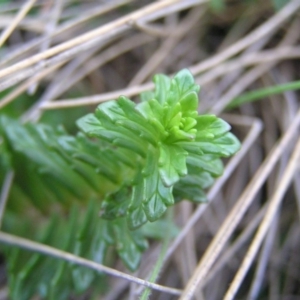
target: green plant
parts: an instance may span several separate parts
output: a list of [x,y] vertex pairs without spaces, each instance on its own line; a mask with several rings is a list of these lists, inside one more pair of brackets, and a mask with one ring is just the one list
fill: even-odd
[[[0,162],[3,170],[14,170],[16,175],[4,221],[5,231],[21,235],[108,265],[115,258],[107,250],[113,247],[124,263],[132,271],[138,267],[142,253],[147,247],[147,237],[152,226],[150,222],[162,222],[160,226],[169,226],[163,222],[166,209],[184,198],[199,203],[206,201],[205,189],[212,185],[214,178],[222,175],[223,167],[221,157],[231,156],[239,149],[240,144],[236,137],[229,132],[230,126],[224,121],[213,115],[198,115],[198,88],[189,70],[182,70],[172,79],[160,74],[154,77],[155,91],[141,94],[142,102],[136,104],[122,95],[118,100],[104,103],[98,106],[95,113],[83,117],[76,122],[82,131],[75,136],[70,136],[61,127],[55,128],[42,124],[22,124],[3,115],[0,118],[0,131],[2,138]],[[11,299],[28,299],[36,293],[47,299],[63,299],[71,293],[83,293],[100,275],[93,271],[37,254],[31,255],[25,251],[5,247],[8,267]],[[38,228],[30,221],[33,216],[42,225]]]

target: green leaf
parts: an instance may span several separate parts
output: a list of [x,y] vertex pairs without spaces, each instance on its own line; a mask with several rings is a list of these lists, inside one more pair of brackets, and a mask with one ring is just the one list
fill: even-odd
[[98,119],[94,114],[88,114],[83,117],[77,120],[76,124],[81,130],[90,136],[96,136],[97,138],[99,131],[104,128],[101,126],[101,122]]
[[154,96],[157,101],[161,104],[164,104],[166,101],[168,97],[171,82],[170,78],[162,74],[159,74],[154,76],[153,80],[155,84],[155,91]]
[[[135,109],[134,103],[125,97],[120,97],[118,101],[111,101],[98,106],[96,114],[92,119],[89,115],[80,119],[77,123],[80,128],[88,135],[98,137],[107,141],[108,142],[130,150],[133,152],[137,153],[143,157],[146,155],[144,149],[143,144],[148,143],[156,144],[156,133],[154,128],[150,124],[146,122],[142,115]],[[93,121],[96,116],[97,121]]]
[[[10,147],[12,155],[12,164],[16,172],[16,181],[31,197],[37,207],[46,213],[47,208],[53,199],[56,198],[61,188],[63,188],[64,197],[72,195],[78,199],[83,197],[88,194],[89,187],[86,183],[70,166],[68,161],[56,152],[55,148],[57,145],[57,139],[63,135],[59,132],[53,130],[49,127],[44,125],[38,125],[29,124],[24,126],[10,119],[2,117],[0,120],[1,125],[5,128],[5,141]],[[60,187],[56,189],[48,186],[49,181]],[[48,202],[41,200],[45,197],[48,198]],[[66,204],[65,200],[59,201]]]
[[207,202],[206,193],[202,190],[200,186],[194,185],[188,185],[188,186],[183,183],[179,183],[174,187],[174,191],[176,202],[180,201],[184,199],[192,201],[198,204],[201,203],[205,203]]
[[134,230],[140,227],[148,221],[147,216],[142,206],[140,206],[130,210],[128,212],[127,219],[127,223],[128,227],[130,230]]
[[149,126],[151,127],[151,131],[156,140],[157,141],[166,136],[167,136],[167,133],[163,125],[164,117],[165,112],[163,107],[157,100],[153,99],[146,102],[142,102],[137,105],[136,106],[136,110],[143,116],[144,120],[145,126]]
[[227,133],[223,135],[216,138],[211,139],[207,139],[202,142],[195,142],[204,153],[209,154],[213,154],[218,155],[222,157],[226,157],[230,156],[235,153],[240,149],[240,143],[236,137],[231,133]]
[[222,175],[223,171],[223,164],[221,160],[215,155],[205,154],[207,155],[192,155],[188,156],[187,160],[187,164],[189,167],[198,168],[200,172],[205,171],[209,173],[214,177],[218,177]]
[[212,177],[210,173],[204,171],[200,172],[196,167],[193,171],[192,169],[194,168],[190,166],[189,169],[190,174],[182,178],[182,179],[178,182],[185,186],[197,186],[202,189],[206,189],[210,187],[214,182],[214,178]]
[[165,186],[169,187],[175,184],[179,180],[181,176],[185,176],[187,174],[186,159],[188,153],[184,150],[178,146],[172,146],[161,144],[159,150],[160,148],[159,165],[159,172],[162,180]]
[[228,123],[219,118],[218,118],[214,115],[203,115],[196,117],[197,124],[194,129],[197,129],[197,141],[201,141],[201,139],[212,139],[215,137],[221,136],[222,135],[229,131],[231,127]]
[[127,213],[129,203],[130,199],[130,196],[126,188],[122,188],[124,189],[121,189],[116,193],[107,196],[104,200],[101,205],[101,212],[100,214],[103,218],[111,220],[121,217],[125,216]]
[[213,184],[214,180],[210,173],[203,171],[199,171],[199,169],[189,165],[189,174],[181,179],[174,187],[174,193],[176,201],[184,199],[190,200],[194,202],[199,203],[207,202],[206,194],[204,190],[211,186]]
[[143,226],[141,230],[144,236],[148,237],[149,238],[160,240],[164,240],[166,231],[171,229],[170,237],[172,238],[176,237],[180,230],[179,229],[176,224],[172,221],[171,222],[166,219],[160,219],[155,222],[151,223],[148,223]]
[[150,91],[146,91],[144,92],[143,92],[140,94],[141,102],[146,102],[152,99],[154,99],[155,95],[154,97],[154,92]]
[[157,170],[154,173],[144,179],[144,210],[147,216],[148,220],[152,222],[158,219],[163,215],[167,208],[167,206],[174,204],[174,200],[172,194],[172,189],[168,187],[165,187]]
[[174,204],[174,200],[172,194],[172,187],[166,187],[163,182],[160,175],[159,170],[158,164],[155,159],[156,155],[154,151],[148,151],[148,158],[145,163],[145,167],[142,173],[144,178],[143,181],[143,207],[149,221],[153,222],[162,216],[166,210],[168,206]]
[[181,98],[180,103],[182,111],[185,112],[194,111],[198,109],[198,97],[196,92],[194,91],[189,92],[191,93],[186,94]]
[[[299,90],[300,88],[300,82],[299,80],[297,81],[293,81],[279,85],[266,87],[266,88],[256,90],[245,93],[233,99],[226,107],[228,109],[232,109],[239,106],[243,105],[245,103],[256,101],[263,99],[272,95],[280,94],[287,91]],[[270,98],[268,99],[272,99],[274,98]],[[283,0],[286,1],[288,0]]]
[[128,231],[126,224],[126,218],[121,218],[111,222],[112,226],[116,245],[116,249],[122,260],[125,265],[132,271],[136,270],[140,262],[141,256],[141,252],[145,250],[148,246],[147,242],[140,232],[138,230],[132,231]]
[[199,91],[199,86],[194,83],[194,79],[191,73],[187,69],[183,69],[175,75],[173,79],[171,80],[171,84],[170,91],[168,96],[168,100],[167,100],[169,104],[175,104],[185,97],[188,93],[194,92],[198,93]]
[[91,142],[81,135],[75,138],[70,136],[67,136],[62,132],[40,124],[36,125],[28,124],[24,126],[13,120],[2,117],[0,123],[5,129],[5,142],[12,150],[13,155],[12,164],[16,172],[16,182],[30,197],[36,207],[46,213],[49,208],[51,203],[55,200],[66,206],[73,197],[81,200],[85,199],[95,191],[102,197],[107,193],[118,190],[121,183],[124,183],[124,174],[134,176],[135,172],[120,160],[115,160],[114,150],[106,148],[104,150],[101,143]]
[[132,197],[129,206],[127,218],[127,222],[129,229],[133,230],[136,229],[148,221],[146,214],[143,207],[144,189],[144,179],[141,173],[140,172],[137,174],[137,178],[133,186]]

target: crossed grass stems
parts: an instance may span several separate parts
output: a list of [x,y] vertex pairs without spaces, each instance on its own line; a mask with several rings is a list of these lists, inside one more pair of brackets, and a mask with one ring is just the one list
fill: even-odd
[[[244,115],[222,115],[242,136],[242,150],[228,162],[223,175],[208,192],[209,203],[201,205],[194,211],[187,203],[178,204],[188,212],[181,216],[183,225],[179,234],[170,244],[164,258],[164,267],[174,253],[179,257],[188,257],[188,264],[181,263],[184,288],[180,290],[150,282],[140,278],[149,278],[151,257],[144,259],[140,269],[135,276],[106,267],[54,248],[0,232],[0,241],[95,269],[127,280],[117,285],[118,289],[107,296],[122,290],[131,282],[131,297],[140,293],[144,286],[166,293],[177,295],[182,299],[192,299],[193,295],[200,299],[217,272],[251,239],[253,232],[257,230],[242,261],[237,268],[236,274],[224,297],[227,300],[234,298],[258,252],[262,248],[257,261],[256,272],[248,295],[257,295],[260,289],[261,271],[270,257],[270,246],[274,243],[275,235],[271,226],[279,222],[279,208],[288,187],[292,181],[296,190],[298,209],[300,203],[299,176],[296,172],[299,161],[300,145],[296,143],[300,119],[300,113],[291,108],[297,107],[294,92],[283,94],[286,103],[272,101],[272,113],[284,110],[289,117],[289,123],[283,118],[271,122],[268,114],[262,109],[262,120]],[[164,68],[187,53],[191,56],[186,36],[196,28],[200,28],[207,10],[207,1],[160,1],[135,10],[133,1],[115,1],[97,6],[85,6],[80,16],[75,16],[61,25],[57,21],[63,19],[67,4],[57,0],[53,4],[51,25],[40,30],[40,37],[5,55],[0,65],[0,90],[16,86],[0,103],[0,109],[28,89],[35,89],[41,80],[47,80],[49,84],[44,94],[22,117],[23,121],[37,120],[46,109],[66,109],[70,107],[91,105],[110,100],[120,95],[133,96],[154,86],[146,81],[162,62]],[[279,63],[286,60],[285,69],[291,69],[290,59],[300,58],[300,49],[297,45],[298,39],[299,18],[293,18],[300,6],[300,1],[289,1],[284,8],[247,34],[242,31],[235,33],[234,40],[230,34],[225,38],[217,53],[189,67],[206,94],[202,99],[202,109],[219,115],[232,100],[240,95],[252,84],[260,80],[266,85],[270,85],[270,77],[266,74],[271,70],[272,80],[277,84],[291,80],[288,71],[279,74]],[[136,74],[126,89],[77,99],[58,99],[61,94],[101,66],[138,47],[150,44],[163,37],[160,44]],[[133,4],[132,12],[75,38],[71,37],[69,31],[83,28],[90,19],[113,11],[125,4]],[[14,8],[16,15],[9,20],[0,37],[1,46],[16,29],[29,26],[28,11],[38,3],[30,0]],[[253,210],[256,197],[266,181],[269,192],[265,206],[256,207],[255,213],[233,244],[228,243],[249,207]],[[195,235],[201,222],[213,237],[198,264],[195,250]],[[0,218],[1,222],[14,175],[9,171],[1,189]],[[284,24],[286,28],[283,38],[272,49],[262,50]],[[264,124],[266,133],[262,139],[267,154],[263,160],[256,159],[260,151],[256,141],[260,136]],[[188,15],[181,20],[173,16],[190,7]],[[253,115],[253,106],[241,107],[242,114]],[[271,126],[279,126],[283,134],[279,141]],[[171,61],[165,60],[176,45],[179,49]],[[164,17],[165,25],[154,26],[151,22]],[[221,191],[230,200],[228,204],[222,203]],[[160,245],[152,245],[151,253],[159,252]],[[180,29],[174,33],[169,29],[175,26]],[[51,47],[52,40],[58,41],[59,45]],[[217,215],[213,222],[209,216],[213,213]],[[242,175],[246,166],[249,174]],[[247,168],[245,161],[253,167]],[[290,241],[292,233],[288,237],[286,243]],[[35,24],[43,25],[37,19]],[[249,184],[244,183],[250,177]]]

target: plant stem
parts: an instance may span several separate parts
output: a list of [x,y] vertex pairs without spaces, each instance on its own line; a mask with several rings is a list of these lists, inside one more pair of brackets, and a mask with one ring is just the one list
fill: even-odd
[[[149,279],[149,282],[153,282],[154,283],[157,279],[162,268],[165,256],[170,242],[171,236],[171,228],[172,224],[171,222],[173,218],[173,209],[169,209],[167,212],[167,216],[168,226],[166,232],[166,236],[164,240],[163,241],[160,253],[157,261],[154,267],[151,275]],[[140,300],[148,300],[152,289],[146,288],[143,292],[140,298]]]

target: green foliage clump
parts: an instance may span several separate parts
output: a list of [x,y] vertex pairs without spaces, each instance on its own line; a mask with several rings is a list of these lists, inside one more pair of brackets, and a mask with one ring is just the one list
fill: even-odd
[[[142,103],[136,104],[125,97],[99,105],[94,114],[89,114],[78,120],[77,125],[82,131],[75,136],[70,136],[61,128],[54,129],[44,124],[22,124],[5,116],[0,116],[0,134],[3,140],[1,157],[3,162],[15,171],[16,176],[9,202],[9,215],[6,219],[7,231],[27,236],[53,246],[102,263],[108,263],[107,257],[108,249],[114,249],[128,268],[134,270],[138,267],[142,253],[147,247],[147,221],[153,222],[163,218],[167,208],[176,202],[185,199],[199,203],[206,201],[205,191],[223,171],[222,157],[229,157],[239,149],[240,144],[236,137],[229,132],[230,128],[229,124],[213,115],[198,115],[198,88],[189,70],[182,70],[172,79],[163,75],[154,76],[155,91],[142,94]],[[62,299],[58,295],[74,292],[80,293],[84,291],[96,280],[97,276],[94,271],[79,269],[64,262],[49,263],[52,259],[35,254],[28,259],[24,251],[14,250],[13,255],[7,250],[7,257],[12,299],[25,299],[37,293],[48,299]],[[46,226],[47,230],[42,231],[32,226],[32,234],[22,232],[14,227],[14,218],[21,222],[19,215],[26,219],[32,212],[41,214],[40,219],[50,219],[50,225]],[[26,290],[26,297],[21,297],[23,288]],[[45,273],[48,267],[50,276]]]

